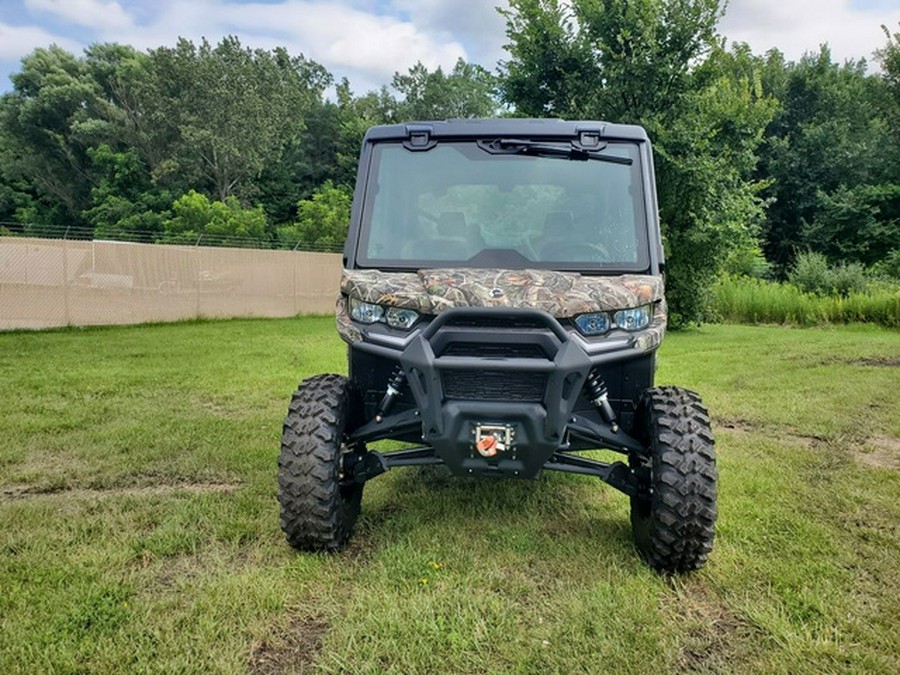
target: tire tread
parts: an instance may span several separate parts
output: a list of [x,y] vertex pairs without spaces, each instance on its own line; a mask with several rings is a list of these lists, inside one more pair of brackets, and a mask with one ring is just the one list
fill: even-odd
[[307,551],[337,551],[347,542],[359,513],[362,487],[353,488],[347,495],[347,488],[342,488],[339,475],[343,450],[343,437],[349,417],[352,413],[351,385],[347,378],[339,375],[327,374],[312,377],[302,382],[293,395],[283,427],[278,476],[281,526],[291,547]]
[[637,497],[632,499],[632,522],[637,546],[642,556],[651,567],[663,572],[677,573],[697,570],[705,564],[712,549],[717,511],[717,472],[715,460],[715,446],[708,412],[699,395],[694,392],[674,386],[665,386],[646,390],[640,402],[637,430],[646,435],[643,439],[650,449],[652,494],[648,502]]

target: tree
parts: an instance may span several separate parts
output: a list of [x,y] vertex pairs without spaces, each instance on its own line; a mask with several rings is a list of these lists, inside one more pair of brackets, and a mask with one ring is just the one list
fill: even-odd
[[22,70],[12,76],[13,90],[0,98],[0,169],[7,185],[29,186],[25,192],[18,192],[16,218],[26,223],[31,232],[41,232],[67,225],[80,225],[80,212],[90,203],[89,159],[87,155],[92,119],[97,112],[101,93],[82,61],[55,45],[45,49],[37,49],[22,60]]
[[858,262],[870,267],[886,259],[892,250],[900,250],[900,184],[862,184],[852,187],[840,186],[830,194],[820,191],[817,195],[817,213],[812,223],[804,223],[801,231],[802,239],[809,249],[823,254],[832,262]]
[[93,205],[82,213],[84,219],[93,229],[94,237],[153,242],[163,231],[163,221],[172,202],[171,192],[154,187],[147,167],[134,150],[116,152],[103,143],[100,147],[87,149],[97,180],[91,191]]
[[393,115],[397,121],[433,120],[457,118],[490,117],[497,113],[498,104],[495,95],[496,79],[490,72],[478,65],[469,63],[459,58],[451,72],[445,74],[441,67],[431,72],[420,62],[410,68],[407,74],[394,73],[392,87],[403,96]]
[[883,68],[883,80],[892,98],[893,103],[890,113],[890,118],[893,124],[894,138],[900,137],[900,31],[892,34],[886,26],[882,25],[882,29],[888,41],[886,45],[875,52],[875,56]]
[[338,250],[342,247],[347,236],[351,206],[351,195],[347,190],[335,186],[329,179],[310,198],[299,202],[297,220],[295,224],[279,228],[279,239],[289,245],[299,243],[302,248]]
[[[778,52],[771,53],[767,64],[769,93],[779,100],[779,110],[767,128],[758,175],[771,180],[764,194],[770,200],[765,231],[767,257],[784,273],[789,269],[798,250],[812,250],[827,254],[835,263],[841,255],[849,255],[851,260],[868,261],[871,256],[867,252],[880,245],[878,236],[868,242],[862,241],[879,228],[857,228],[846,222],[842,227],[836,224],[857,207],[870,215],[876,213],[862,203],[874,204],[875,194],[850,196],[850,192],[861,186],[882,185],[881,194],[887,195],[893,191],[889,186],[900,178],[897,172],[897,143],[886,125],[883,103],[885,96],[884,82],[879,78],[866,75],[865,61],[848,61],[841,65],[834,63],[827,47],[823,46],[816,54],[807,54],[796,63],[786,63]],[[830,240],[839,233],[848,240],[836,245]]]
[[165,243],[186,243],[193,244],[199,241],[226,246],[245,247],[259,246],[266,235],[266,219],[264,209],[260,206],[250,209],[242,207],[237,198],[232,195],[221,201],[211,201],[204,195],[192,190],[173,202],[171,209],[173,214],[164,223],[165,232],[160,242]]
[[133,70],[143,57],[130,47],[108,44],[91,46],[80,59],[55,46],[37,50],[23,59],[21,71],[13,76],[14,89],[0,100],[0,164],[2,173],[5,216],[23,222],[28,232],[51,234],[92,224],[84,219],[83,213],[96,205],[97,180],[104,180],[106,166],[98,167],[91,152],[103,144],[117,152],[125,152],[137,137],[129,132],[129,117],[123,104],[127,73]]
[[655,144],[661,222],[667,254],[667,285],[674,323],[701,320],[711,284],[733,250],[753,248],[764,205],[758,193],[763,185],[751,179],[762,134],[775,106],[761,91],[759,65],[742,46],[730,53],[721,48],[715,26],[723,11],[719,0],[570,0],[512,0],[506,12],[509,60],[502,63],[501,90],[505,99],[519,114],[596,119],[644,125]]
[[156,178],[165,181],[170,176],[187,175],[195,185],[207,187],[222,202],[232,195],[247,196],[253,194],[253,183],[267,164],[279,161],[284,147],[302,132],[303,117],[331,80],[321,66],[300,56],[291,58],[281,47],[271,52],[243,48],[236,37],[227,37],[214,48],[205,40],[198,46],[182,38],[174,48],[161,47],[150,52],[146,75],[141,79],[135,96],[150,128],[169,145],[170,155],[159,161],[150,160]]

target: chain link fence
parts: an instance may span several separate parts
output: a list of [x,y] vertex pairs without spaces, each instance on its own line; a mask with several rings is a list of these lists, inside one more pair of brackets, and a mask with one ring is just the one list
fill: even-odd
[[332,312],[338,291],[342,262],[338,253],[185,245],[148,244],[118,241],[31,238],[0,236],[0,330],[157,322],[206,317],[279,317]]

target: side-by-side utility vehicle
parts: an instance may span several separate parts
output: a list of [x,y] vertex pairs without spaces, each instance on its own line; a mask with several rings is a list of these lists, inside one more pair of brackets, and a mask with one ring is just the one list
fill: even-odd
[[[278,477],[281,524],[290,544],[300,550],[336,550],[346,543],[357,518],[365,482],[394,467],[442,463],[456,475],[535,479],[546,469],[595,476],[630,497],[632,530],[638,551],[652,567],[669,573],[701,568],[711,551],[716,513],[716,466],[708,412],[697,394],[680,387],[653,385],[657,351],[665,333],[664,263],[658,216],[651,145],[643,128],[601,122],[509,119],[445,121],[374,127],[364,137],[337,307],[337,329],[348,346],[349,376],[326,374],[306,379],[294,393],[284,425]],[[388,452],[369,451],[366,445],[387,438],[414,445]],[[597,448],[620,452],[622,461],[604,462],[583,453]]]

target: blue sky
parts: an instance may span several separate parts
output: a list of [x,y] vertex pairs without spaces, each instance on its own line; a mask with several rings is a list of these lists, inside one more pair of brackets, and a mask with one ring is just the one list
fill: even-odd
[[[360,92],[389,82],[394,71],[404,71],[418,60],[430,67],[450,67],[459,56],[492,69],[503,55],[504,23],[494,8],[507,0],[194,0],[186,3],[173,0],[0,0],[0,91],[11,87],[7,76],[18,69],[19,59],[35,48],[56,43],[76,53],[93,42],[115,41],[144,49],[173,44],[180,35],[195,40],[206,37],[213,42],[228,34],[237,35],[246,46],[266,48],[282,46],[322,63],[337,77],[348,76],[355,91]],[[881,23],[900,31],[900,0],[732,0],[720,28],[728,38],[748,42],[759,53],[776,46],[793,59],[827,41],[836,59],[871,57],[871,52],[885,43]]]

